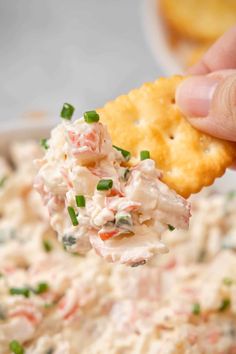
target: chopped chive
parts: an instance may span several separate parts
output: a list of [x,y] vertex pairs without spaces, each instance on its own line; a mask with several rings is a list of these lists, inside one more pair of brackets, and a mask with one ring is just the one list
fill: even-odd
[[30,289],[26,287],[21,288],[17,288],[13,287],[14,288],[10,288],[9,291],[11,295],[22,295],[26,297],[27,299],[30,295]]
[[203,262],[205,260],[206,256],[206,250],[202,249],[201,249],[198,255],[197,261],[199,262]]
[[6,181],[7,177],[5,176],[1,178],[0,181],[0,187],[3,187]]
[[169,231],[174,231],[175,229],[176,228],[171,225],[169,223],[168,226]]
[[41,283],[39,283],[35,289],[32,291],[36,294],[41,294],[49,290],[49,285],[47,283],[43,282]]
[[128,180],[130,172],[130,171],[127,167],[124,172],[124,180]]
[[76,198],[76,205],[79,207],[85,207],[86,203],[85,198],[83,195],[76,195],[75,200]]
[[98,190],[102,191],[111,189],[113,185],[113,181],[110,179],[102,179],[98,182],[97,186],[97,190]]
[[76,252],[72,252],[71,255],[77,257],[83,257],[86,255]]
[[55,307],[55,303],[53,302],[51,303],[46,303],[44,304],[44,308],[49,309],[53,307],[54,305]]
[[95,111],[89,111],[85,112],[83,116],[84,116],[85,123],[86,122],[90,124],[93,123],[98,122],[100,117],[99,118],[99,114]]
[[147,261],[146,260],[142,260],[131,264],[131,267],[137,267],[141,265],[145,265]]
[[116,227],[119,228],[124,229],[128,231],[132,229],[133,223],[131,215],[127,215],[129,214],[125,215],[124,215],[116,217]]
[[53,354],[54,352],[54,348],[49,348],[46,352],[45,354]]
[[227,200],[229,201],[235,198],[236,196],[236,190],[231,190],[233,191],[229,191],[226,196],[227,196]]
[[51,242],[48,240],[43,240],[43,246],[45,251],[49,253],[50,252],[51,252],[53,248]]
[[140,152],[140,159],[141,161],[147,159],[151,158],[150,157],[150,152],[146,150],[144,150]]
[[74,226],[77,226],[79,224],[77,218],[75,211],[73,207],[69,206],[67,209],[72,222],[73,227]]
[[4,307],[0,305],[0,320],[6,320],[7,317],[6,312],[5,305]]
[[130,173],[130,172],[129,168],[126,168],[122,167],[120,171],[120,177],[123,181],[127,181],[129,177]]
[[227,278],[223,278],[223,281],[224,285],[229,286],[231,286],[233,284],[233,280],[231,278],[225,277]]
[[66,251],[67,251],[67,248],[65,244],[63,242],[63,250]]
[[44,138],[41,138],[43,139],[40,139],[40,146],[44,148],[46,151],[49,147],[48,142],[48,139]]
[[9,348],[12,353],[17,354],[24,354],[25,352],[25,351],[22,345],[16,340],[12,340],[9,344]]
[[73,114],[75,109],[72,105],[68,103],[64,103],[63,107],[61,111],[61,114],[60,114],[62,118],[67,120],[71,120]]
[[119,151],[120,151],[122,155],[125,159],[127,161],[129,161],[131,157],[131,153],[128,151],[121,148],[117,146],[113,145],[113,149],[114,148]]
[[219,308],[220,313],[221,312],[224,311],[229,307],[231,303],[230,299],[224,299],[221,304]]
[[192,309],[192,313],[195,315],[199,315],[201,311],[200,304],[199,303],[195,303],[194,305],[193,303]]
[[66,246],[74,246],[72,245],[76,244],[76,238],[70,235],[69,236],[65,235],[62,238],[63,245],[64,245],[66,251]]

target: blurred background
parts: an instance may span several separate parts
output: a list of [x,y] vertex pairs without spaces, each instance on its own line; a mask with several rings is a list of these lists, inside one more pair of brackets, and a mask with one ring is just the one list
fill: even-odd
[[220,35],[236,22],[236,0],[96,0],[0,0],[0,79],[0,119],[10,127],[18,122],[30,120],[39,122],[51,119],[55,120],[62,105],[65,101],[71,102],[77,109],[77,117],[85,110],[101,106],[107,101],[140,85],[144,82],[153,80],[162,75],[180,73],[183,69],[197,61],[201,56]]
[[0,119],[13,121],[17,118],[31,115],[36,119],[44,115],[55,116],[59,111],[64,101],[69,101],[78,108],[78,114],[88,109],[102,105],[108,100],[128,91],[146,81],[154,79],[163,72],[155,62],[145,39],[142,20],[142,0],[48,0],[44,1],[34,0],[0,0],[0,41],[1,45],[0,66]]

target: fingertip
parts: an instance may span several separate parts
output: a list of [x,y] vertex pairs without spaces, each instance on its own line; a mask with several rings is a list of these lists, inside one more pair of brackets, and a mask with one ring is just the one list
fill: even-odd
[[176,91],[176,104],[180,109],[182,113],[188,117],[205,117],[209,114],[210,104],[213,94],[218,83],[218,81],[213,78],[205,76],[194,76],[189,78],[188,78],[182,82],[179,86]]

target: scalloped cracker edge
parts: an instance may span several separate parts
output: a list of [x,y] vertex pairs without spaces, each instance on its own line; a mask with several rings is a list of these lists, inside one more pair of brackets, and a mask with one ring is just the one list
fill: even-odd
[[212,137],[197,130],[191,126],[177,107],[175,103],[175,92],[177,87],[183,78],[180,76],[175,76],[168,78],[161,78],[154,82],[144,84],[141,88],[132,90],[128,95],[123,95],[112,101],[107,103],[104,107],[97,110],[100,116],[101,122],[107,126],[112,138],[114,144],[130,151],[132,155],[138,158],[141,150],[149,150],[152,158],[156,161],[156,165],[163,173],[162,181],[182,196],[187,197],[194,193],[199,192],[204,186],[208,186],[212,184],[216,178],[223,175],[227,167],[231,165],[236,156],[236,144],[228,142]]

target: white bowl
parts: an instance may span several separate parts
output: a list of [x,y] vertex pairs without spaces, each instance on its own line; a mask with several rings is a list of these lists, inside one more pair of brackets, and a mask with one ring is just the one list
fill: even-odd
[[[50,122],[43,124],[27,123],[19,122],[15,122],[14,127],[7,125],[2,125],[0,132],[0,154],[8,156],[8,148],[10,144],[14,141],[21,141],[31,139],[39,140],[40,138],[49,137],[50,131],[55,124],[56,123]],[[219,191],[226,192],[231,190],[236,189],[236,171],[229,171],[222,177],[217,179],[213,186],[209,188],[215,189]]]
[[141,10],[145,34],[147,41],[159,67],[163,70],[164,74],[169,75],[180,73],[183,71],[183,64],[180,59],[173,52],[170,47],[164,23],[162,17],[160,13],[159,0],[142,0],[142,8]]
[[5,123],[6,124],[1,124],[0,133],[0,153],[4,155],[8,155],[8,149],[10,144],[14,141],[20,141],[32,139],[39,140],[42,138],[48,137],[52,128],[54,124],[52,122],[44,123],[44,124],[24,122],[15,120],[14,123],[9,124]]

